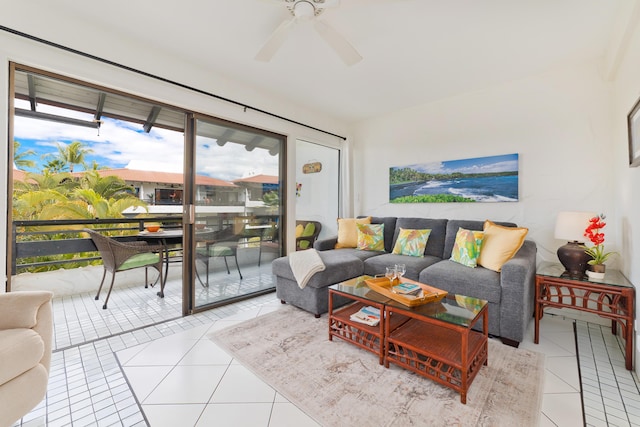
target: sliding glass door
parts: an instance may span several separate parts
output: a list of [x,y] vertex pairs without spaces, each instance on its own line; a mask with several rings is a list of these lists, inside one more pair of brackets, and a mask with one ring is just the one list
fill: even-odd
[[195,309],[270,291],[274,288],[271,272],[271,261],[282,254],[282,232],[283,180],[281,174],[283,160],[284,136],[216,119],[199,117],[194,120],[195,147],[193,155],[194,160],[193,203],[194,207],[193,242],[193,305]]
[[[174,232],[171,247],[166,244],[166,289],[163,309],[173,318],[180,304],[182,314],[273,290],[270,261],[282,254],[285,138],[281,135],[206,116],[198,116],[193,112],[29,67],[13,64],[11,75],[12,90],[10,135],[14,137],[12,163],[6,164],[12,186],[7,202],[12,242],[7,246],[8,290],[42,290],[44,281],[20,273],[58,272],[71,274],[88,265],[96,278],[88,280],[69,279],[69,285],[55,289],[56,295],[95,293],[100,282],[101,262],[78,232],[84,227],[101,229],[105,234],[127,240],[143,238],[147,223],[159,223],[163,231]],[[123,275],[117,279],[114,290],[125,292],[140,286],[139,277]]]

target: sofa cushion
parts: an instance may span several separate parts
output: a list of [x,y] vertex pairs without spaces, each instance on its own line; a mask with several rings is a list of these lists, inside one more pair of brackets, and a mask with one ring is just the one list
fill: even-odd
[[400,228],[397,239],[396,239],[392,253],[394,254],[411,256],[416,257],[423,257],[427,243],[431,230],[429,229],[408,229]]
[[506,227],[499,225],[487,220],[484,225],[484,235],[482,247],[478,261],[478,264],[484,267],[500,273],[503,264],[513,257],[522,246],[529,229],[522,227]]
[[357,230],[356,225],[357,223],[364,224],[369,224],[371,221],[371,217],[367,217],[363,218],[338,218],[338,235],[337,242],[335,246],[336,249],[341,248],[355,248],[357,245]]
[[384,224],[356,224],[358,232],[357,249],[372,251],[384,251]]
[[379,217],[371,216],[371,224],[384,224],[384,240],[385,252],[389,253],[393,252],[392,251],[394,240],[394,236],[396,225],[397,217]]
[[362,250],[355,248],[344,248],[340,249],[330,250],[333,251],[337,251],[342,254],[346,256],[350,256],[355,257],[363,261],[369,258],[375,257],[385,253],[381,251],[368,251]]
[[413,257],[404,255],[388,254],[382,254],[377,256],[369,258],[364,261],[364,274],[375,276],[384,274],[386,267],[392,267],[396,264],[405,264],[406,269],[404,277],[414,280],[418,280],[419,273],[427,267],[441,261],[440,258],[431,256],[417,257]]
[[456,237],[450,260],[466,266],[474,268],[477,266],[477,262],[482,245],[484,233],[482,231],[468,230],[463,228],[459,228]]
[[443,253],[447,220],[443,219],[411,218],[397,218],[392,247],[395,243],[399,234],[400,228],[409,229],[430,229],[431,231],[424,253],[426,255],[442,258],[442,253]]
[[[355,277],[362,275],[364,270],[364,265],[362,260],[351,254],[351,251],[347,250],[339,249],[341,250],[319,251],[318,253],[325,266],[325,270],[315,273],[308,282],[306,287],[315,288],[322,288]],[[288,256],[275,259],[272,263],[272,270],[273,274],[293,281],[296,281],[290,266]],[[368,252],[354,249],[352,251],[363,252]]]
[[452,294],[457,294],[484,299],[490,302],[499,303],[501,299],[500,273],[481,267],[472,269],[450,260],[444,260],[424,269],[419,275],[419,281],[443,290],[445,290]]
[[24,328],[26,329],[9,329],[0,331],[0,361],[2,361],[0,368],[0,385],[9,381],[34,367],[39,364],[44,355],[44,343],[40,335],[33,330]]
[[[442,259],[450,259],[453,247],[455,243],[455,239],[458,229],[461,228],[478,231],[483,231],[485,221],[473,220],[448,220],[446,227],[446,236],[444,246],[444,251],[442,255]],[[508,222],[494,222],[497,224],[507,227],[516,227],[516,224]]]

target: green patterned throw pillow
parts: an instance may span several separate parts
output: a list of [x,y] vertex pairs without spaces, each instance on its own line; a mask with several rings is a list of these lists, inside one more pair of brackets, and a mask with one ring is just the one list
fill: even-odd
[[392,252],[393,254],[408,255],[408,256],[423,257],[427,242],[432,229],[405,229],[401,228]]
[[[310,223],[307,223],[302,232],[300,236],[301,237],[308,237],[312,236],[315,232],[315,224],[312,222],[308,222]],[[307,249],[311,246],[311,242],[308,240],[300,240],[299,245],[301,249]]]
[[456,235],[455,241],[450,259],[453,261],[472,268],[476,267],[482,245],[484,234],[482,231],[475,231],[459,228]]
[[384,251],[384,224],[357,224],[357,232],[358,236],[357,241],[357,249],[372,251]]

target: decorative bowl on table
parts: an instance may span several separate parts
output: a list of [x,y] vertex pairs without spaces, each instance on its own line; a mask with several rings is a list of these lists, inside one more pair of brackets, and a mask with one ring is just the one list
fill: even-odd
[[148,232],[153,232],[151,233],[158,232],[160,229],[160,225],[158,224],[149,224],[145,225],[145,227]]

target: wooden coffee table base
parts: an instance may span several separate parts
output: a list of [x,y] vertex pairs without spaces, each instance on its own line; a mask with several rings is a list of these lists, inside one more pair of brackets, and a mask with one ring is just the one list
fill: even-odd
[[[384,359],[384,328],[385,324],[382,319],[377,326],[371,326],[350,320],[350,315],[358,311],[367,304],[379,308],[382,316],[384,313],[384,306],[370,301],[364,301],[356,297],[351,296],[356,302],[338,310],[333,311],[333,296],[340,293],[330,289],[329,294],[330,307],[329,312],[329,340],[333,340],[333,337],[337,337],[353,344],[365,350],[375,353],[379,358],[379,362],[382,366]],[[405,316],[395,316],[391,323],[391,331],[410,319]]]
[[[467,392],[472,382],[483,365],[487,365],[488,355],[488,301],[459,295],[451,295],[439,302],[431,302],[413,307],[409,307],[370,289],[365,282],[370,276],[362,276],[329,287],[329,341],[337,337],[377,355],[381,364],[387,368],[393,363],[459,392],[462,404],[466,404]],[[350,316],[366,304],[381,309],[381,321],[374,327],[350,320]],[[353,300],[351,304],[334,310],[334,299],[338,296]],[[481,322],[482,332],[472,329]]]
[[[466,404],[467,391],[481,367],[488,364],[488,332],[482,333],[466,328],[440,322],[408,312],[399,312],[413,318],[401,326],[385,335],[386,346],[385,367],[392,363],[414,372],[452,389],[460,393],[461,403]],[[479,318],[483,319],[484,325],[484,331],[487,331],[487,311],[485,306]],[[389,316],[392,312],[397,314],[397,309],[387,306],[385,316]]]

